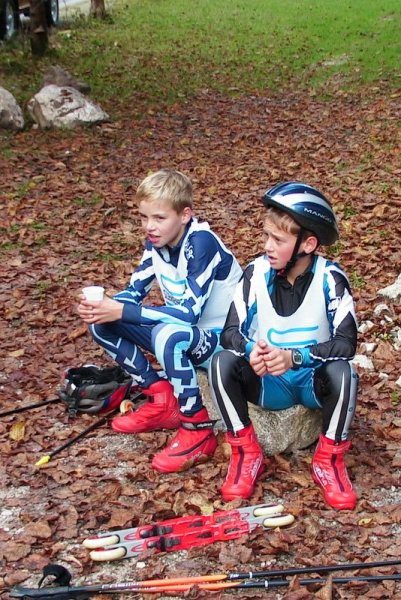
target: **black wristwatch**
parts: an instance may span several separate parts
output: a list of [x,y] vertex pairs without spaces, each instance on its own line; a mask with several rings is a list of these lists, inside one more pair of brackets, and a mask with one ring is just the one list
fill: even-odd
[[293,349],[292,351],[292,355],[293,369],[298,369],[302,366],[303,362],[303,356],[299,349]]

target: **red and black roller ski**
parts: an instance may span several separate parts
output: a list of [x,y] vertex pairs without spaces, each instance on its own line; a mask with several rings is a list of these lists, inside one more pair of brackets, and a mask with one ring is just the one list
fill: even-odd
[[137,557],[152,549],[158,552],[167,552],[211,544],[216,541],[230,540],[252,531],[258,527],[266,529],[289,526],[294,522],[294,516],[284,512],[284,506],[280,504],[274,505],[262,504],[243,508],[215,512],[210,515],[190,516],[163,521],[148,525],[111,532],[100,533],[96,537],[84,539],[83,546],[90,550],[90,557],[96,561],[110,561],[124,558]]

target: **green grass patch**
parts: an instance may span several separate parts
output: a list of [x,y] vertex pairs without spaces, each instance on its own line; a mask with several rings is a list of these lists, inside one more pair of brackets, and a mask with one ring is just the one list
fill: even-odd
[[350,283],[352,289],[359,289],[357,290],[364,288],[366,285],[365,279],[359,274],[356,271],[352,271],[349,276]]
[[0,243],[0,253],[4,253],[11,252],[15,250],[20,248],[20,244],[8,242],[4,242],[6,243]]
[[117,261],[121,260],[122,261],[127,259],[127,256],[124,254],[113,253],[109,252],[110,253],[96,253],[94,254],[94,258],[95,260],[99,260],[105,262]]
[[15,155],[13,151],[9,148],[1,148],[0,153],[6,158],[10,159],[14,157]]
[[[10,226],[9,231],[11,234],[19,232],[21,228],[25,227],[33,229],[39,231],[45,230],[49,227],[47,223],[37,221],[33,221],[31,222],[22,224],[18,223],[14,223]],[[0,233],[3,229],[3,227],[0,231]],[[6,232],[5,228],[4,231]]]
[[46,246],[49,244],[49,240],[45,237],[39,237],[34,241],[33,246],[36,248],[41,248]]
[[99,195],[95,195],[91,197],[77,197],[72,200],[73,203],[79,206],[94,206],[98,204],[102,201],[102,199]]
[[49,280],[44,280],[36,283],[35,288],[35,294],[41,296],[45,294],[51,286],[52,284],[53,283]]
[[116,0],[111,11],[111,19],[101,23],[81,16],[52,34],[50,52],[43,60],[32,61],[27,35],[4,46],[0,54],[1,84],[14,94],[25,99],[38,89],[38,82],[48,65],[57,63],[92,85],[92,96],[101,102],[128,103],[139,97],[151,103],[166,103],[189,97],[204,87],[231,93],[260,89],[278,89],[292,82],[305,87],[323,88],[330,81],[334,87],[354,87],[385,80],[395,87],[400,84],[401,26],[401,9],[399,0],[339,0],[332,2],[325,0],[179,0],[133,0],[127,1]]

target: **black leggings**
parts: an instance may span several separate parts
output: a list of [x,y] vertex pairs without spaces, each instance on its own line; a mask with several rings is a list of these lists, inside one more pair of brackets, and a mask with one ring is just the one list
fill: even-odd
[[[214,402],[229,432],[234,432],[250,424],[248,409],[248,402],[258,404],[261,390],[261,378],[255,374],[247,359],[228,350],[223,350],[213,356],[209,370],[209,381]],[[322,433],[338,442],[348,439],[348,434],[355,412],[358,381],[358,376],[348,361],[339,360],[326,363],[318,368],[314,369],[312,383],[317,402],[321,406],[323,419]]]

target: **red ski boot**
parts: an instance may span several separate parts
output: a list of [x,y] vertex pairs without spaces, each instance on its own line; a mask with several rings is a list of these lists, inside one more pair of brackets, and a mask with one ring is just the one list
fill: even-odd
[[181,426],[177,433],[166,447],[162,451],[155,455],[152,461],[152,467],[157,471],[166,473],[171,472],[178,472],[186,470],[195,464],[206,462],[214,452],[217,446],[217,441],[213,432],[213,421],[210,421],[206,408],[202,408],[199,412],[194,415],[187,417],[181,414]]
[[344,458],[345,453],[349,450],[351,444],[348,440],[338,444],[321,434],[313,458],[311,471],[313,479],[317,485],[321,486],[326,503],[337,510],[354,509],[358,500],[348,476]]
[[136,410],[124,415],[119,416],[113,419],[111,425],[113,430],[117,432],[128,433],[134,433],[147,432],[162,429],[176,429],[180,426],[179,407],[177,400],[174,395],[172,385],[166,380],[161,380],[151,385],[143,392],[149,396],[149,400]]
[[226,441],[230,444],[232,451],[228,470],[225,482],[221,488],[221,492],[224,500],[228,501],[240,498],[246,499],[250,497],[253,493],[257,479],[264,470],[263,457],[263,451],[259,444],[252,424],[234,434],[228,432],[226,435]]

